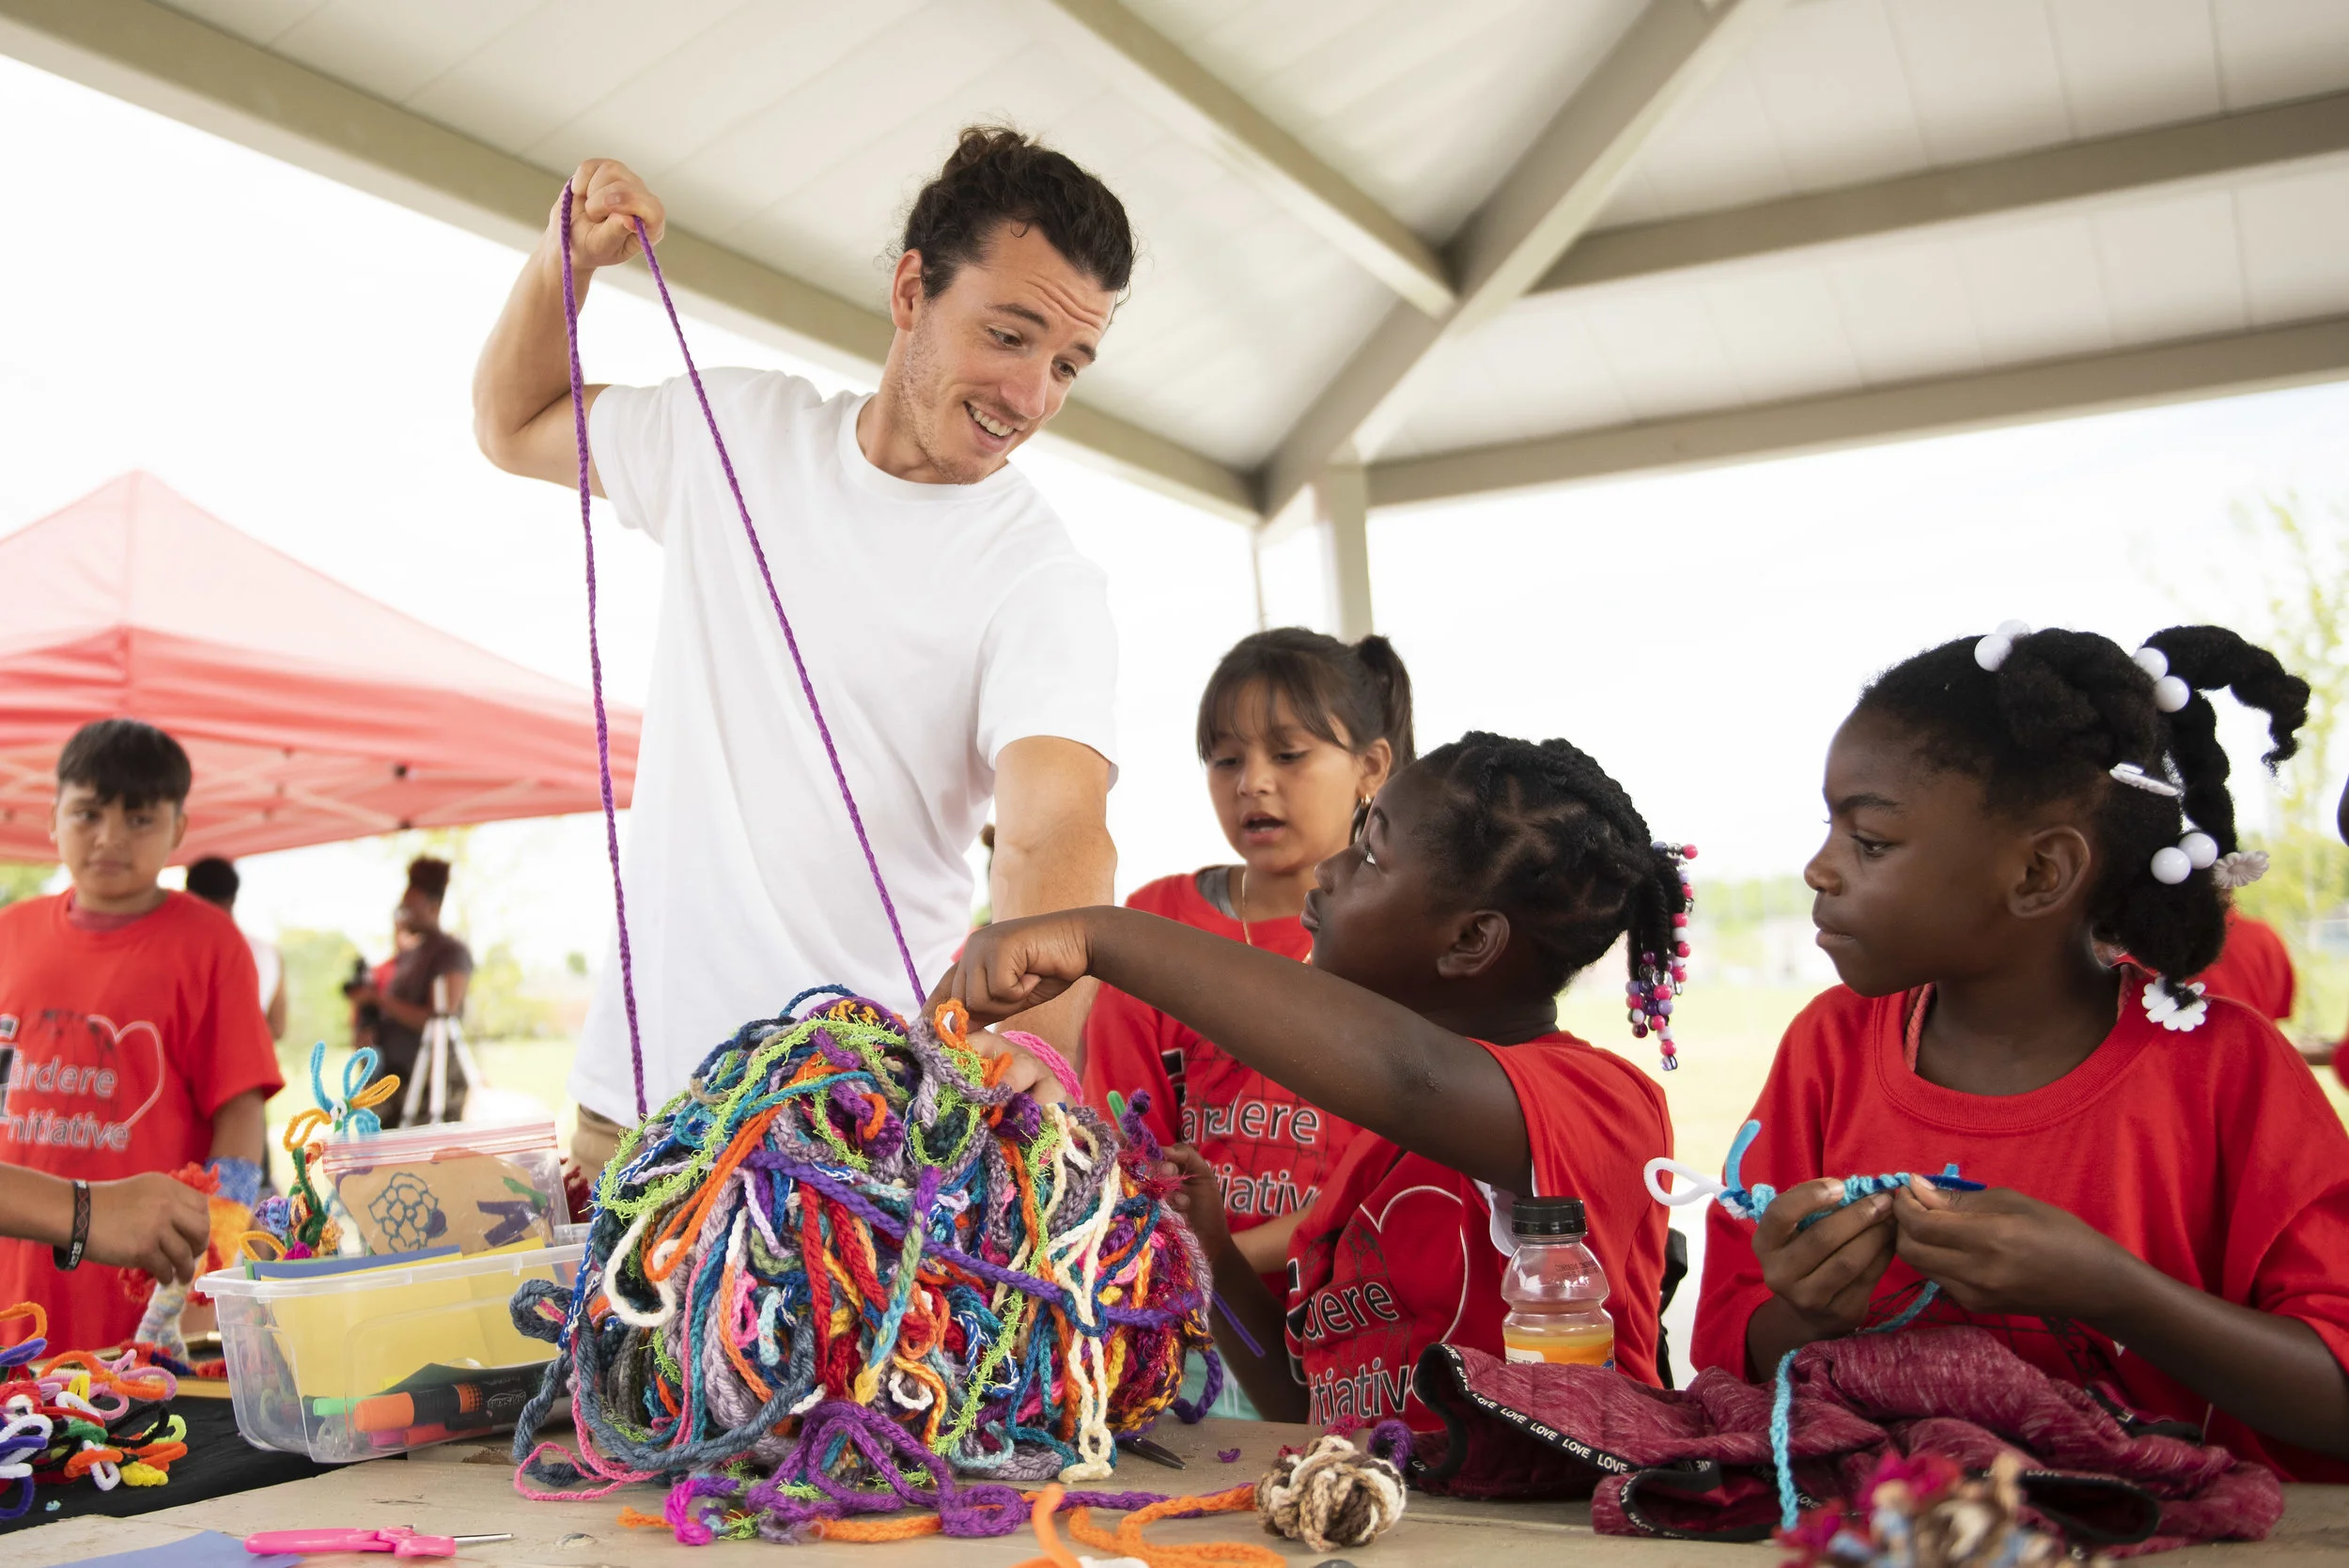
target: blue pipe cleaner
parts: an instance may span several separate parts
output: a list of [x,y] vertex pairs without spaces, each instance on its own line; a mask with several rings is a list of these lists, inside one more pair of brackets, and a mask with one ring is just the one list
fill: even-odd
[[[1758,1120],[1748,1120],[1732,1143],[1719,1185],[1668,1159],[1650,1160],[1644,1175],[1653,1197],[1674,1206],[1710,1197],[1735,1218],[1757,1222],[1781,1194],[1766,1182],[1747,1188],[1740,1177],[1743,1158],[1762,1130]],[[1791,1455],[1792,1370],[1799,1346],[1781,1357],[1776,1368],[1769,1434],[1783,1529],[1792,1530],[1799,1523],[1800,1512]],[[1840,1199],[1797,1222],[1804,1230],[1833,1212],[1870,1196],[1905,1188],[1913,1177],[1906,1172],[1846,1176]],[[1863,1333],[1893,1332],[1913,1323],[1939,1296],[1938,1284],[1927,1281],[1915,1298],[1887,1322],[1859,1330]],[[1961,1177],[1953,1161],[1942,1172],[1917,1177],[1941,1190],[1982,1191],[1983,1184]],[[1671,1170],[1681,1181],[1675,1191],[1667,1194],[1655,1179],[1662,1170]]]

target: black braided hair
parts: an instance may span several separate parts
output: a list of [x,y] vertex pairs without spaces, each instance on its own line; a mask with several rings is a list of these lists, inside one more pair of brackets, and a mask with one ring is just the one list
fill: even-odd
[[1435,849],[1471,904],[1499,909],[1509,918],[1512,934],[1532,943],[1543,985],[1553,994],[1627,933],[1631,980],[1641,983],[1643,970],[1672,965],[1680,939],[1674,920],[1689,908],[1676,855],[1652,841],[1647,825],[1625,790],[1588,754],[1563,738],[1533,742],[1473,731],[1423,757],[1420,767],[1442,782],[1448,798],[1429,827]]
[[[2202,691],[2227,687],[2246,705],[2267,713],[2271,747],[2263,760],[2271,768],[2295,753],[2310,689],[2267,652],[2221,627],[2170,628],[2146,640],[2192,691],[2184,708],[2165,714],[2157,705],[2155,675],[2117,644],[2098,634],[2054,629],[2019,635],[1995,673],[1980,666],[1974,636],[1924,651],[1885,672],[1863,691],[1857,711],[1885,714],[1914,733],[1926,761],[1979,779],[1989,810],[2017,816],[2066,799],[2092,802],[2092,831],[2099,860],[2086,909],[2093,933],[2161,973],[2170,991],[2217,960],[2224,942],[2227,895],[2207,870],[2170,885],[2152,875],[2154,853],[2180,842],[2187,820],[2215,840],[2222,856],[2238,848],[2227,756],[2217,738],[2215,711]],[[2174,778],[2184,800],[2117,782],[2109,769],[2125,762],[2164,782]]]

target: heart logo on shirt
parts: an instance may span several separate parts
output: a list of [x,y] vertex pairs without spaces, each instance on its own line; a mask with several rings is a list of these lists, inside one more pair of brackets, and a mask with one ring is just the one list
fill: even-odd
[[111,1032],[113,1046],[117,1053],[125,1053],[126,1043],[131,1037],[143,1032],[153,1055],[152,1087],[146,1100],[120,1124],[126,1136],[140,1122],[160,1097],[165,1079],[163,1047],[159,1029],[150,1022],[141,1019],[120,1027],[101,1015],[86,1015],[88,1022],[94,1026],[102,1026]]
[[1387,1234],[1423,1237],[1451,1237],[1456,1245],[1455,1257],[1439,1259],[1422,1257],[1410,1279],[1394,1281],[1421,1313],[1439,1305],[1442,1296],[1452,1296],[1452,1313],[1438,1340],[1448,1341],[1458,1328],[1465,1311],[1469,1273],[1462,1202],[1458,1195],[1438,1186],[1410,1187],[1395,1194],[1374,1214],[1365,1209],[1361,1219],[1383,1239]]

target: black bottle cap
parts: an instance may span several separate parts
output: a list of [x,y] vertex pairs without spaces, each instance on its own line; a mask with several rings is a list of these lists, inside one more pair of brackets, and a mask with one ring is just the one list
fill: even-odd
[[1536,1240],[1556,1239],[1579,1239],[1587,1234],[1584,1201],[1572,1197],[1521,1198],[1514,1200],[1511,1216],[1512,1234],[1520,1238]]

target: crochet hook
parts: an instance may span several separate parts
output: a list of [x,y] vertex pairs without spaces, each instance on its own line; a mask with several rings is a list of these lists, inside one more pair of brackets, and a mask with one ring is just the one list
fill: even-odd
[[463,1546],[512,1540],[509,1533],[443,1536],[420,1535],[408,1526],[371,1529],[324,1529],[260,1532],[244,1538],[246,1551],[258,1555],[329,1553],[335,1552],[388,1553],[397,1557],[452,1557]]

